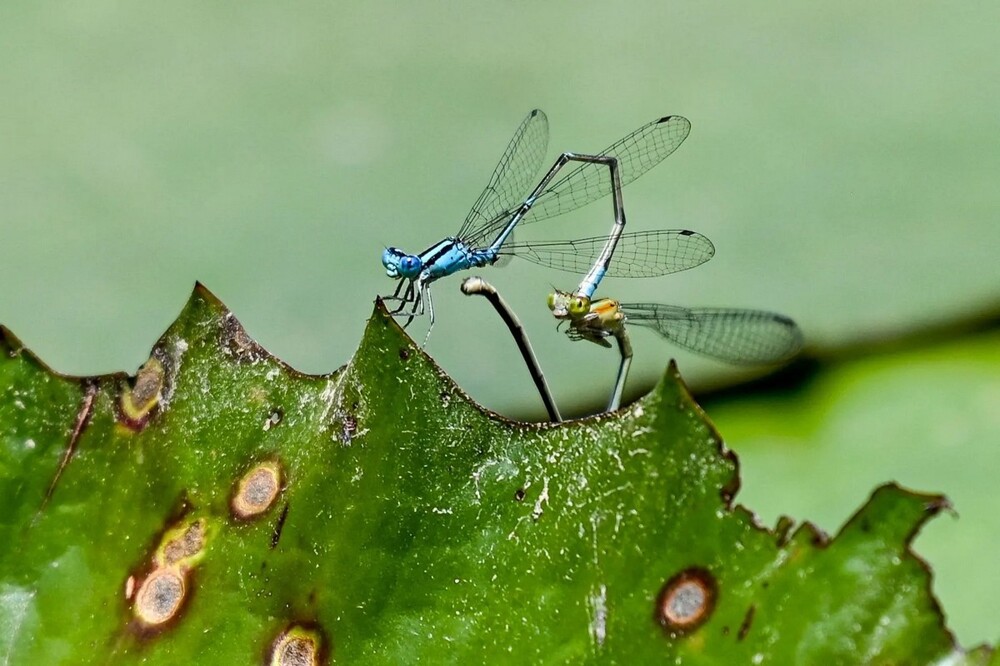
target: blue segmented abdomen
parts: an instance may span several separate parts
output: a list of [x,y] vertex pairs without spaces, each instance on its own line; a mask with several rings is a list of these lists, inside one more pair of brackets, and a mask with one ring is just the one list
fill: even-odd
[[603,278],[606,272],[606,268],[602,267],[597,267],[591,280],[581,285],[579,292],[580,293],[589,299],[592,298],[595,291],[598,285]]

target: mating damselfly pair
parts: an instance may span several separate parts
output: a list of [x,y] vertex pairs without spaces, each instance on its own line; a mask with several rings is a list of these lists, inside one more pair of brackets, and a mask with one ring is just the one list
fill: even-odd
[[[569,323],[567,334],[574,340],[584,339],[608,346],[607,337],[618,339],[622,360],[609,408],[617,409],[632,353],[624,326],[627,321],[649,326],[678,345],[732,362],[777,362],[792,356],[801,345],[801,335],[791,319],[763,311],[724,309],[692,309],[652,304],[625,305],[609,299],[591,300],[604,277],[655,277],[692,268],[710,260],[716,251],[710,240],[695,231],[679,229],[624,233],[625,215],[621,189],[673,153],[688,136],[691,122],[680,116],[667,116],[646,124],[597,154],[563,152],[533,188],[546,154],[549,130],[545,114],[537,109],[528,114],[515,133],[487,185],[457,233],[414,255],[389,247],[381,257],[388,276],[398,279],[397,289],[386,300],[398,302],[392,314],[405,317],[407,326],[416,314],[429,314],[428,337],[435,321],[430,286],[434,281],[462,270],[506,263],[514,255],[550,268],[584,274],[576,291],[550,294],[549,306],[556,318]],[[514,242],[514,228],[572,211],[611,193],[614,216],[610,234],[571,240]],[[548,407],[544,384],[533,357],[525,356]],[[505,318],[516,338],[521,333]],[[556,179],[573,162],[573,169]],[[554,408],[549,410],[553,419],[559,418]]]

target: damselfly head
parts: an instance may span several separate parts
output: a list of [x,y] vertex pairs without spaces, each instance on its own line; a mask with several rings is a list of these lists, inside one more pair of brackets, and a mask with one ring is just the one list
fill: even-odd
[[393,247],[389,247],[384,250],[382,257],[382,262],[386,270],[388,276],[394,278],[402,277],[407,278],[415,278],[419,272],[421,267],[421,263],[419,258],[413,255],[409,255],[398,249]]
[[590,308],[590,299],[584,296],[568,292],[565,292],[557,289],[548,296],[548,307],[557,319],[568,319],[575,320],[587,314]]

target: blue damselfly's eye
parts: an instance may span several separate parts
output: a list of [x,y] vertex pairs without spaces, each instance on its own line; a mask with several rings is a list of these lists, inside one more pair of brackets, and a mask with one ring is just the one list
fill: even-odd
[[420,269],[421,265],[419,258],[413,255],[404,255],[399,261],[400,273],[405,277],[411,278],[416,276]]

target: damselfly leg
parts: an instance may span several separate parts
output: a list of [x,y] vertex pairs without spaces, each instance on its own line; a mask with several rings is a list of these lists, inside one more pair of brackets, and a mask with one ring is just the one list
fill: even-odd
[[[394,316],[399,314],[411,300],[413,287],[413,280],[402,279],[398,281],[396,289],[391,296],[383,297],[383,301],[395,301],[399,304],[393,309],[387,311]],[[402,297],[399,292],[403,291],[404,285],[407,288]]]

